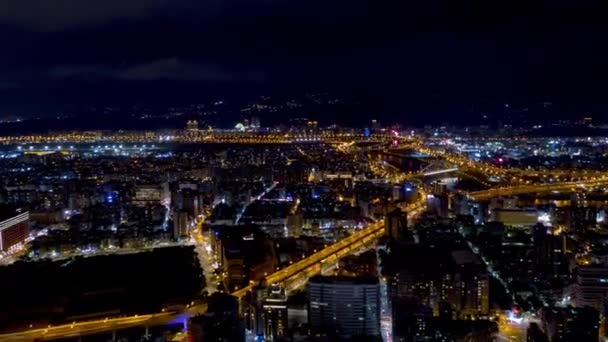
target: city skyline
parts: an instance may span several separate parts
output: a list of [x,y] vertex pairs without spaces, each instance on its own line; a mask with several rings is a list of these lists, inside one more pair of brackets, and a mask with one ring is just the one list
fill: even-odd
[[[124,103],[195,103],[211,97],[237,97],[243,94],[259,95],[296,94],[306,91],[335,91],[349,93],[380,106],[381,115],[405,121],[420,114],[451,122],[454,113],[467,118],[472,104],[479,100],[495,103],[531,103],[549,101],[561,107],[560,117],[591,116],[604,118],[606,110],[601,91],[608,53],[605,42],[606,18],[600,0],[568,5],[556,3],[498,3],[489,6],[469,0],[459,4],[441,0],[423,4],[395,1],[379,3],[359,1],[342,4],[338,2],[292,2],[232,1],[216,3],[185,0],[177,2],[142,0],[127,3],[94,1],[84,4],[69,0],[50,6],[38,0],[8,2],[0,12],[0,44],[8,48],[1,58],[0,111],[8,114],[54,114],[69,105],[114,105]],[[80,109],[76,115],[87,116]]]
[[0,7],[0,240],[0,342],[73,341],[290,342],[310,341],[437,342],[608,342],[608,105],[604,92],[608,69],[608,7],[604,1],[464,1],[179,0],[5,0]]

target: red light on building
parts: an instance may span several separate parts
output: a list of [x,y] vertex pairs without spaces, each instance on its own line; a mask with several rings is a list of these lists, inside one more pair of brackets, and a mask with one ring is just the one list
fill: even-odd
[[23,212],[8,218],[0,222],[0,251],[5,252],[22,243],[29,237],[29,212]]

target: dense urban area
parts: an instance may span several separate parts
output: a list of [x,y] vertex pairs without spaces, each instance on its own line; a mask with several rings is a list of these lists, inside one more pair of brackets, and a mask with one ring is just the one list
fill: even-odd
[[[397,125],[385,126],[375,119],[363,128],[328,127],[304,118],[273,127],[264,127],[257,116],[238,121],[233,129],[218,129],[189,118],[183,128],[139,131],[68,131],[0,136],[0,316],[0,341],[137,341],[141,340],[254,341],[608,341],[608,162],[608,139],[601,135],[537,135],[541,127],[484,126],[407,128]],[[598,128],[589,117],[568,124],[580,131]]]

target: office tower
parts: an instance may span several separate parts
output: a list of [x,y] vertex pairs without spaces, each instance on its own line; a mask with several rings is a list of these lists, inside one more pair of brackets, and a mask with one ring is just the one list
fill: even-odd
[[171,199],[172,207],[176,210],[183,210],[187,212],[189,216],[194,217],[198,216],[202,211],[202,206],[200,202],[201,198],[199,192],[191,187],[174,190],[171,194]]
[[385,218],[385,235],[392,239],[397,240],[403,235],[407,229],[407,214],[403,212],[398,208],[397,208],[387,214]]
[[189,219],[188,212],[184,210],[179,210],[174,213],[173,222],[173,232],[174,238],[178,238],[183,237],[188,235],[188,227]]
[[260,120],[259,117],[255,116],[254,115],[251,119],[251,129],[256,130],[258,130],[261,126]]
[[477,317],[489,315],[489,276],[485,268],[478,256],[467,250],[461,250],[452,252],[452,258],[456,266],[450,285],[454,291],[452,293],[456,295],[454,302],[454,306],[461,316],[466,317]]
[[445,218],[449,216],[449,202],[450,198],[448,193],[441,193],[439,194],[435,194],[428,199],[429,210],[435,214],[440,217]]
[[316,276],[310,279],[308,286],[308,306],[309,324],[313,330],[336,333],[341,336],[378,336],[380,332],[379,311],[380,306],[379,299],[379,283],[377,278],[356,278]]
[[392,197],[393,201],[399,201],[403,199],[404,195],[403,191],[403,187],[399,185],[394,185],[392,191]]
[[0,209],[0,251],[5,252],[9,251],[23,244],[29,235],[29,212],[22,209]]
[[299,237],[302,233],[302,228],[304,224],[303,218],[303,214],[298,210],[297,212],[288,214],[287,219],[287,227],[289,235],[289,236],[294,237]]
[[210,295],[207,312],[203,315],[193,317],[190,321],[190,341],[197,342],[245,342],[245,326],[239,314],[239,306],[237,298],[220,292]]
[[381,125],[379,121],[375,119],[372,119],[371,122],[371,127],[374,132],[375,133],[379,133],[379,130],[381,130]]
[[133,199],[133,204],[140,206],[144,206],[148,204],[159,204],[163,199],[164,192],[162,184],[140,184],[135,187],[135,196]]
[[547,336],[549,341],[574,341],[585,342],[598,341],[599,337],[599,314],[596,309],[588,307],[563,307],[543,307],[540,311],[540,317],[542,329]]
[[245,266],[245,262],[244,253],[242,249],[243,244],[233,240],[228,240],[222,243],[222,268],[227,274],[226,278],[228,285],[231,290],[241,286],[244,283],[247,276]]
[[598,264],[596,265],[578,265],[576,272],[576,278],[574,286],[574,301],[577,307],[581,307],[588,306],[600,310],[603,304],[603,300],[608,290],[608,268],[604,265]]
[[547,342],[549,341],[547,337],[541,329],[537,323],[530,323],[528,328],[526,332],[526,342]]
[[288,320],[287,297],[284,290],[277,284],[268,285],[263,280],[255,290],[255,316],[256,336],[262,338],[266,341],[274,341],[287,336]]
[[197,120],[191,120],[187,121],[187,130],[190,131],[197,131],[199,129],[198,122]]
[[538,211],[535,209],[496,209],[492,211],[491,221],[502,222],[505,226],[524,227],[530,227],[535,225],[538,221]]
[[537,224],[532,228],[533,234],[534,255],[536,266],[537,268],[541,269],[551,277],[557,277],[565,264],[563,242],[564,236],[555,236],[547,232],[548,228],[541,224]]
[[394,341],[419,341],[428,340],[433,313],[432,309],[427,306],[423,305],[415,298],[401,298],[393,301],[391,310],[392,314],[393,330],[392,332]]
[[407,250],[393,256],[402,262],[400,269],[390,276],[389,292],[393,302],[404,300],[409,300],[422,308],[429,307],[435,316],[449,311],[454,318],[480,318],[489,315],[489,276],[484,266],[476,255],[467,250],[458,250],[448,254],[434,248],[409,246]]

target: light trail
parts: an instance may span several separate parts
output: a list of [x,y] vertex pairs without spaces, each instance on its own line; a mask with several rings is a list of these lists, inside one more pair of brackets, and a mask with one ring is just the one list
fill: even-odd
[[457,168],[459,167],[453,167],[455,168],[450,168],[439,170],[427,172],[423,173],[424,176],[428,176],[435,175],[452,172],[460,170]]
[[237,215],[235,220],[235,224],[239,223],[242,216],[246,211],[247,208],[253,203],[258,200],[259,200],[274,189],[279,183],[277,182],[273,182],[273,184],[262,192],[262,193],[255,197],[249,200],[246,204]]

